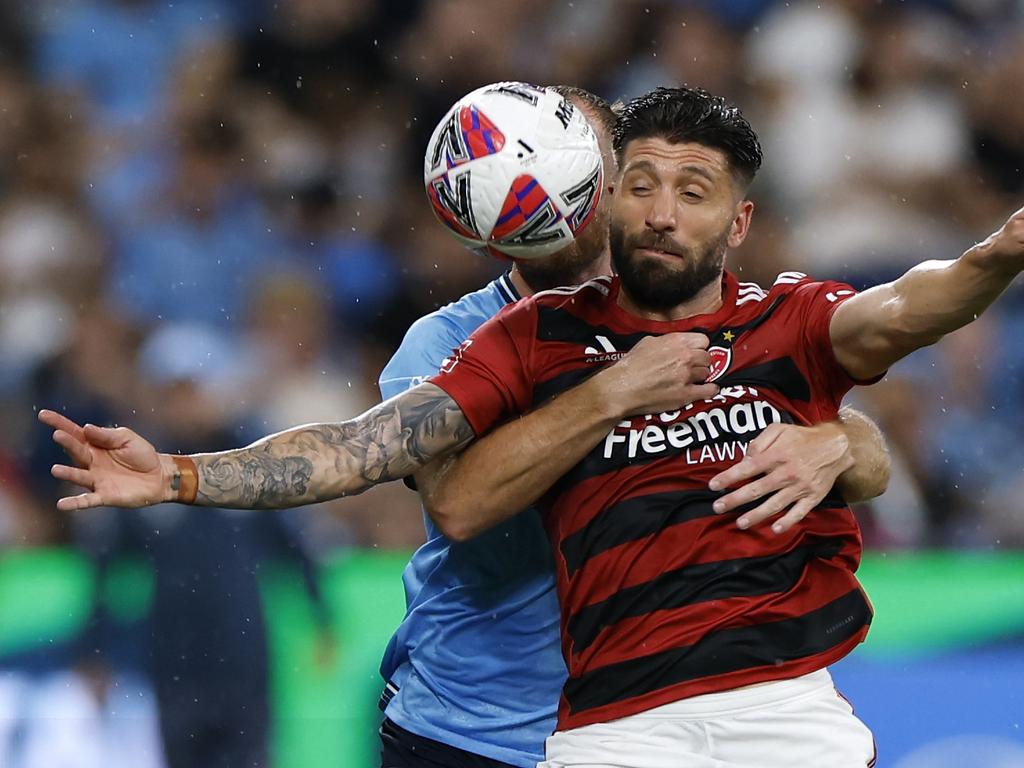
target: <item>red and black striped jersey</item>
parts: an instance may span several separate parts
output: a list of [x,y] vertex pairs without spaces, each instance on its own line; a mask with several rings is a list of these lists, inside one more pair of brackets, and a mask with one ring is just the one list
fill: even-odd
[[618,304],[620,284],[616,278],[599,278],[576,288],[545,292],[513,305],[483,326],[448,360],[443,372],[431,380],[454,398],[478,435],[513,415],[527,411],[613,363],[645,336],[681,331],[705,332],[710,338],[712,377],[722,388],[717,397],[672,411],[622,421],[548,492],[541,503],[554,552],[562,614],[563,649],[569,673],[558,712],[560,730],[620,718],[682,698],[809,673],[843,657],[866,636],[872,610],[855,577],[861,554],[861,535],[852,513],[836,492],[792,530],[777,536],[764,525],[743,532],[735,527],[735,515],[714,515],[708,480],[743,457],[751,440],[773,422],[809,424],[835,418],[842,397],[854,384],[835,360],[828,329],[834,309],[855,292],[843,283],[813,281],[800,273],[783,273],[769,291],[724,274],[722,307],[716,312],[672,322],[649,321],[630,314]]

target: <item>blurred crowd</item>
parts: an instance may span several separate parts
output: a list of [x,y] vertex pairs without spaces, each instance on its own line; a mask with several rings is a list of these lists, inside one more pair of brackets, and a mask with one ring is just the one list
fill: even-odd
[[[264,531],[251,515],[231,514],[193,528],[181,508],[126,519],[101,512],[66,519],[53,509],[61,490],[48,473],[61,454],[33,419],[38,407],[56,408],[81,421],[130,424],[167,452],[231,448],[291,424],[347,418],[377,401],[375,378],[412,320],[480,286],[507,266],[464,253],[433,219],[421,188],[422,150],[435,123],[457,97],[480,84],[509,79],[580,85],[614,101],[663,84],[699,84],[740,104],[763,139],[767,163],[751,194],[757,206],[752,235],[729,263],[744,279],[771,282],[778,271],[796,269],[865,286],[892,277],[922,259],[954,257],[1024,203],[1024,4],[1018,0],[657,1],[623,0],[161,0],[25,0],[0,3],[0,424],[0,550],[69,543],[101,559],[128,540],[169,574],[170,593],[194,581],[202,560],[233,590],[251,583],[261,558],[292,553],[306,573],[323,557],[350,546],[414,547],[423,537],[416,497],[397,483],[336,505],[287,513]],[[861,510],[868,544],[885,548],[946,546],[991,549],[1024,546],[1024,453],[1018,439],[1024,419],[1024,294],[1015,286],[990,316],[895,368],[884,383],[856,395],[855,403],[879,421],[891,442],[896,472],[887,497]]]

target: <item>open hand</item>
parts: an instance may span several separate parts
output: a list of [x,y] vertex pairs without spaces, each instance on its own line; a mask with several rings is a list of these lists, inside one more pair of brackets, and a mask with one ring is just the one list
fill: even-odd
[[714,512],[724,513],[763,498],[763,502],[737,519],[737,526],[745,529],[784,513],[772,526],[773,533],[783,533],[799,522],[824,499],[840,475],[854,464],[848,440],[839,422],[831,422],[809,427],[781,424],[771,424],[749,444],[747,453],[743,460],[712,478],[708,486],[714,491],[730,488],[736,489],[715,501]]
[[81,426],[64,416],[51,410],[41,410],[37,416],[41,422],[54,429],[53,438],[66,452],[75,466],[59,464],[53,466],[51,472],[54,477],[86,488],[88,492],[59,499],[57,506],[64,512],[100,506],[139,507],[171,500],[170,479],[174,471],[172,459],[158,453],[150,443],[128,428],[105,428],[89,425]]

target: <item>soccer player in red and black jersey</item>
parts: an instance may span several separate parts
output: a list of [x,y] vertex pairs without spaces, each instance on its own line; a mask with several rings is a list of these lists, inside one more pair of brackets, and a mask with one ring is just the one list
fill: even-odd
[[[997,232],[953,261],[925,263],[891,283],[857,294],[847,286],[785,272],[769,290],[739,283],[723,269],[725,252],[745,239],[754,209],[745,192],[760,163],[759,143],[743,116],[721,99],[693,89],[661,89],[626,105],[615,131],[620,168],[612,193],[611,238],[618,278],[594,280],[577,290],[540,293],[487,322],[446,364],[445,373],[347,422],[290,429],[240,450],[178,458],[160,454],[129,430],[75,429],[57,436],[81,467],[55,467],[56,475],[91,490],[59,502],[65,510],[107,503],[134,506],[168,499],[222,506],[271,507],[301,504],[358,492],[376,482],[401,477],[464,446],[505,419],[509,422],[436,473],[434,517],[454,540],[471,536],[540,497],[556,556],[568,677],[557,732],[548,743],[549,766],[865,766],[874,760],[870,736],[832,689],[824,666],[848,652],[865,635],[872,612],[853,575],[861,549],[856,524],[837,498],[830,512],[736,536],[729,517],[715,514],[748,500],[743,491],[723,492],[757,465],[740,457],[780,422],[810,423],[833,417],[845,390],[876,378],[901,357],[974,319],[1024,268],[1024,208]],[[641,394],[631,380],[638,368],[654,384]],[[772,474],[747,486],[762,495]],[[702,399],[683,407],[700,381]],[[483,500],[471,487],[489,487]]]
[[[449,520],[449,536],[473,535],[472,515],[491,514],[503,476],[527,478],[539,492],[555,557],[568,674],[559,712],[559,731],[548,743],[549,765],[654,765],[681,758],[718,760],[727,765],[869,765],[875,752],[870,734],[835,692],[824,668],[864,639],[872,609],[854,576],[862,547],[856,521],[840,496],[824,500],[830,514],[814,515],[779,535],[759,529],[738,537],[731,520],[715,512],[717,476],[744,458],[752,439],[776,423],[815,423],[835,417],[843,396],[858,380],[877,377],[889,362],[844,367],[829,332],[836,312],[856,294],[847,284],[815,282],[799,272],[783,273],[769,290],[740,282],[723,268],[725,253],[746,237],[754,207],[744,195],[761,161],[757,138],[737,111],[702,92],[662,90],[625,106],[615,132],[622,172],[614,192],[610,245],[618,278],[600,278],[575,289],[557,289],[510,308],[482,328],[433,382],[455,399],[477,435],[566,391],[657,335],[698,334],[707,341],[714,395],[681,408],[670,406],[596,429],[587,441],[519,450],[500,434],[482,443],[450,471],[444,484],[462,489],[449,506],[435,488],[435,519]],[[761,713],[753,730],[733,722],[740,712]],[[674,728],[675,736],[657,747],[658,735]],[[513,456],[544,458],[518,467]],[[480,498],[466,497],[475,484],[485,489]],[[474,455],[484,455],[485,466],[471,466]]]

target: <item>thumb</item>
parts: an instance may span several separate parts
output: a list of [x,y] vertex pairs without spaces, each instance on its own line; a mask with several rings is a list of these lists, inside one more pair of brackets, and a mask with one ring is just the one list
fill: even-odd
[[95,446],[109,450],[120,448],[130,439],[132,432],[125,427],[115,428],[106,428],[100,427],[90,424],[86,424],[83,429],[84,436],[89,443]]

